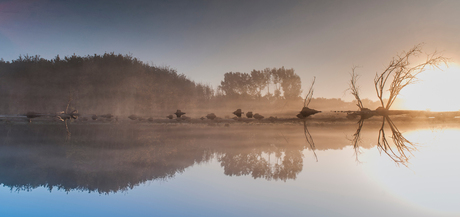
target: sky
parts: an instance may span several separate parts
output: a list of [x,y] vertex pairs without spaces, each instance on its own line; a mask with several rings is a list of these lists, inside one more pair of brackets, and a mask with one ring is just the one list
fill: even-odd
[[368,1],[339,0],[335,1],[321,0],[298,1],[248,0],[178,0],[166,1],[135,0],[125,1],[115,0],[67,1],[45,0],[22,0],[8,1],[0,0],[0,57],[7,61],[15,60],[21,55],[38,55],[47,59],[75,54],[82,56],[111,52],[131,55],[146,63],[159,66],[169,66],[190,79],[217,88],[225,72],[242,72],[277,67],[293,68],[301,78],[305,96],[312,79],[316,77],[314,97],[339,98],[351,101],[352,95],[346,94],[352,66],[358,66],[356,71],[360,76],[361,97],[376,100],[373,84],[375,73],[383,71],[393,56],[420,43],[425,43],[423,50],[428,53],[439,51],[454,62],[460,58],[460,1],[454,0],[436,1],[432,0]]

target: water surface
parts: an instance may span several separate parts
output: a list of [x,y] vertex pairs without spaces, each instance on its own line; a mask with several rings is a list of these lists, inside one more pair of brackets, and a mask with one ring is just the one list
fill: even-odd
[[[74,123],[70,123],[68,133],[62,123],[6,123],[0,125],[0,182],[3,186],[0,190],[1,216],[180,216],[431,216],[458,216],[460,212],[460,175],[456,168],[460,161],[457,156],[460,151],[456,141],[460,128],[460,123],[414,123],[399,121],[384,125],[385,136],[395,154],[384,150],[378,141],[382,124],[380,118],[363,122],[361,126],[355,121],[334,123],[302,122],[266,123],[232,123],[228,128],[222,124],[194,124]],[[398,162],[398,148],[393,144],[394,126],[407,141],[408,150],[402,149],[404,155],[408,157],[407,162]]]

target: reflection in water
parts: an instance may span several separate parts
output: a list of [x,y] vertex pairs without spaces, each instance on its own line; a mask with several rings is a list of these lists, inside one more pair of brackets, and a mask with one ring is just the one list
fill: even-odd
[[[15,190],[29,190],[44,186],[50,190],[55,188],[67,191],[76,190],[104,193],[125,191],[150,180],[167,180],[195,165],[208,163],[212,160],[217,160],[222,168],[224,174],[230,176],[250,176],[255,179],[278,180],[284,181],[297,178],[304,166],[304,150],[311,150],[318,162],[316,150],[343,149],[350,144],[342,135],[350,130],[350,124],[330,124],[323,126],[318,126],[314,123],[303,122],[303,133],[298,122],[282,124],[267,124],[255,125],[243,124],[232,127],[213,127],[201,125],[184,125],[168,124],[164,125],[136,124],[76,123],[71,124],[72,137],[67,136],[67,129],[59,123],[13,124],[0,124],[0,183]],[[403,137],[390,118],[384,117],[382,125],[372,125],[380,128],[377,147],[399,164],[407,165],[409,153],[414,150],[413,144]],[[358,128],[353,137],[353,145],[358,159],[364,119],[358,121]],[[385,127],[390,128],[394,145],[390,144],[385,134]],[[311,129],[316,141],[316,145],[306,124],[315,125]],[[367,144],[364,148],[370,148]]]
[[[377,147],[380,153],[384,152],[387,155],[398,165],[403,165],[407,167],[409,162],[409,155],[412,155],[412,152],[416,150],[415,144],[405,138],[396,126],[389,116],[383,116],[381,126],[379,130],[377,142]],[[361,152],[360,147],[360,138],[361,130],[364,124],[364,121],[370,117],[361,117],[358,123],[358,127],[356,131],[353,136],[352,143],[355,153],[356,161],[360,163],[358,157]],[[391,133],[392,144],[389,143],[385,132],[385,124],[388,123]]]
[[231,176],[249,175],[255,178],[263,178],[269,180],[282,180],[295,179],[303,167],[303,151],[306,147],[299,134],[288,133],[293,129],[298,129],[298,125],[290,128],[285,135],[280,135],[279,129],[261,127],[256,129],[245,127],[241,129],[200,126],[170,126],[99,124],[72,124],[72,137],[67,133],[69,129],[55,123],[47,124],[26,124],[0,125],[0,183],[15,190],[30,190],[42,186],[51,190],[55,188],[67,191],[76,190],[105,193],[124,191],[149,180],[163,180],[171,178],[194,164],[206,163],[213,159],[217,159],[223,168],[225,174]]
[[353,147],[355,151],[355,154],[354,152],[356,162],[360,163],[359,158],[359,154],[361,154],[361,152],[359,144],[361,141],[360,135],[361,137],[361,132],[364,122],[365,118],[361,117],[359,121],[358,122],[358,127],[356,131],[353,135],[352,142]]
[[283,149],[275,148],[274,152],[264,153],[271,157],[273,153],[276,161],[272,163],[270,158],[268,159],[264,158],[263,153],[255,149],[249,152],[229,152],[221,154],[218,158],[218,160],[223,168],[225,175],[233,176],[250,175],[254,178],[263,178],[269,180],[281,180],[285,181],[288,179],[295,179],[302,170],[303,166],[303,156],[301,150]]
[[70,141],[71,134],[68,124],[68,119],[65,119],[64,121],[66,132],[67,132],[66,141]]
[[309,144],[312,151],[314,155],[317,162],[318,162],[318,159],[315,151],[316,149],[313,139],[309,131],[308,130],[306,120],[303,120],[304,129],[304,133],[307,143]]
[[[409,159],[408,154],[412,155],[412,151],[416,150],[415,145],[404,137],[390,118],[389,116],[384,116],[382,121],[382,125],[379,131],[378,141],[377,146],[380,152],[384,152],[394,161],[398,164],[403,164],[401,165],[407,166]],[[390,127],[392,135],[391,137],[395,148],[393,149],[388,142],[385,133],[384,129],[385,125],[385,120]]]

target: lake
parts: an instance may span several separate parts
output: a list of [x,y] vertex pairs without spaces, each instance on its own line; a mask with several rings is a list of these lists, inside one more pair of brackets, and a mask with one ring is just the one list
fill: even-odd
[[1,122],[0,128],[0,216],[460,216],[460,172],[456,167],[460,164],[458,138],[460,134],[460,122],[455,119],[446,122],[431,120],[384,120],[380,117],[359,122],[355,120],[334,122],[312,121],[253,122],[199,123],[142,123],[123,121],[116,123],[92,122],[71,122],[67,130],[62,122]]

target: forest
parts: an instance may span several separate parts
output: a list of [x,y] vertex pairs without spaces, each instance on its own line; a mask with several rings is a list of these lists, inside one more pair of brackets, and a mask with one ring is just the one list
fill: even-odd
[[[215,88],[209,85],[197,83],[170,67],[161,67],[147,64],[130,55],[106,53],[102,55],[77,56],[73,55],[62,58],[58,55],[53,59],[47,60],[37,55],[33,56],[25,55],[11,61],[0,60],[0,114],[24,114],[31,111],[45,113],[63,111],[71,98],[71,109],[77,109],[82,114],[104,114],[109,113],[122,116],[132,114],[158,116],[180,109],[190,111],[217,112],[222,109],[237,108],[278,112],[284,111],[297,110],[302,107],[302,86],[300,78],[293,69],[288,69],[283,67],[254,70],[248,73],[242,72],[226,72],[220,85]],[[334,110],[355,109],[354,102],[345,102],[340,99],[313,98],[311,105],[316,108]]]

